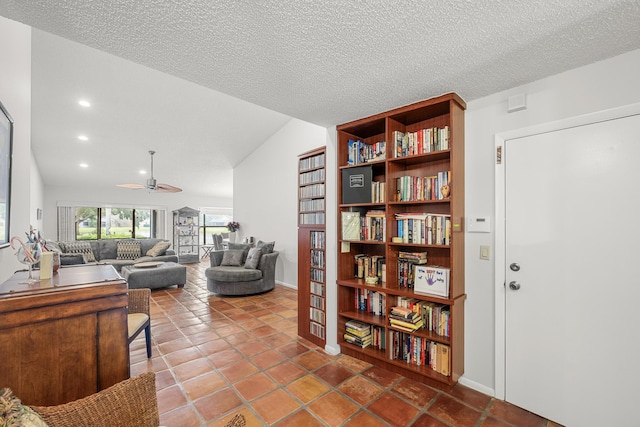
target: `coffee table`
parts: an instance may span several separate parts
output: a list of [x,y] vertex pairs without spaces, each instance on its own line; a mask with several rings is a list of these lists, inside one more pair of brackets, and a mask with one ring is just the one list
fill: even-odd
[[122,276],[127,282],[128,288],[132,289],[141,288],[151,288],[149,289],[161,288],[176,285],[181,289],[186,282],[186,267],[174,262],[162,262],[160,263],[143,263],[137,266],[135,265],[123,266],[121,272]]

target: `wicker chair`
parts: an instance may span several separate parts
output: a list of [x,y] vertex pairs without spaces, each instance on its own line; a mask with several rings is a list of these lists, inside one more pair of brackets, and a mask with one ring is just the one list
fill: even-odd
[[128,345],[144,330],[146,343],[147,357],[151,359],[151,341],[150,318],[150,298],[151,292],[149,288],[128,289]]
[[106,389],[83,398],[62,405],[43,407],[35,406],[31,407],[40,414],[49,427],[139,427],[157,427],[159,423],[159,416],[155,380],[155,373],[149,372],[120,382]]

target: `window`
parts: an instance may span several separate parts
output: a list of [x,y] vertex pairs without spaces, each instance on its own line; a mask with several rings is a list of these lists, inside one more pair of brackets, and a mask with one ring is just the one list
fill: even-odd
[[226,224],[233,220],[233,214],[231,209],[227,208],[201,208],[200,237],[201,244],[212,244],[213,242],[211,235],[216,234],[227,233],[228,231]]
[[76,240],[118,239],[129,238],[150,238],[154,236],[155,225],[152,222],[157,216],[155,211],[150,209],[118,208],[108,208],[76,207]]

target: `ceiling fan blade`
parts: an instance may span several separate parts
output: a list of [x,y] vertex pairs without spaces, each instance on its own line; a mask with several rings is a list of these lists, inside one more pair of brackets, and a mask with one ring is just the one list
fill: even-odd
[[117,184],[118,187],[133,189],[146,189],[150,191],[159,192],[168,192],[173,193],[182,191],[182,189],[171,185],[165,184],[158,184],[156,180],[153,175],[153,156],[156,152],[150,149],[149,153],[151,157],[151,176],[147,181],[146,185],[140,184]]
[[133,189],[142,189],[146,188],[146,186],[141,184],[117,184],[118,187]]
[[182,189],[177,187],[166,184],[162,184],[160,183],[156,185],[155,191],[162,192],[180,192],[183,190]]

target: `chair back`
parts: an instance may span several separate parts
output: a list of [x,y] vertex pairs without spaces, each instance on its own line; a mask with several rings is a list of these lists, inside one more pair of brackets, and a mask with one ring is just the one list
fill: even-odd
[[223,250],[223,243],[222,235],[220,234],[213,234],[213,238],[214,248],[216,250]]

